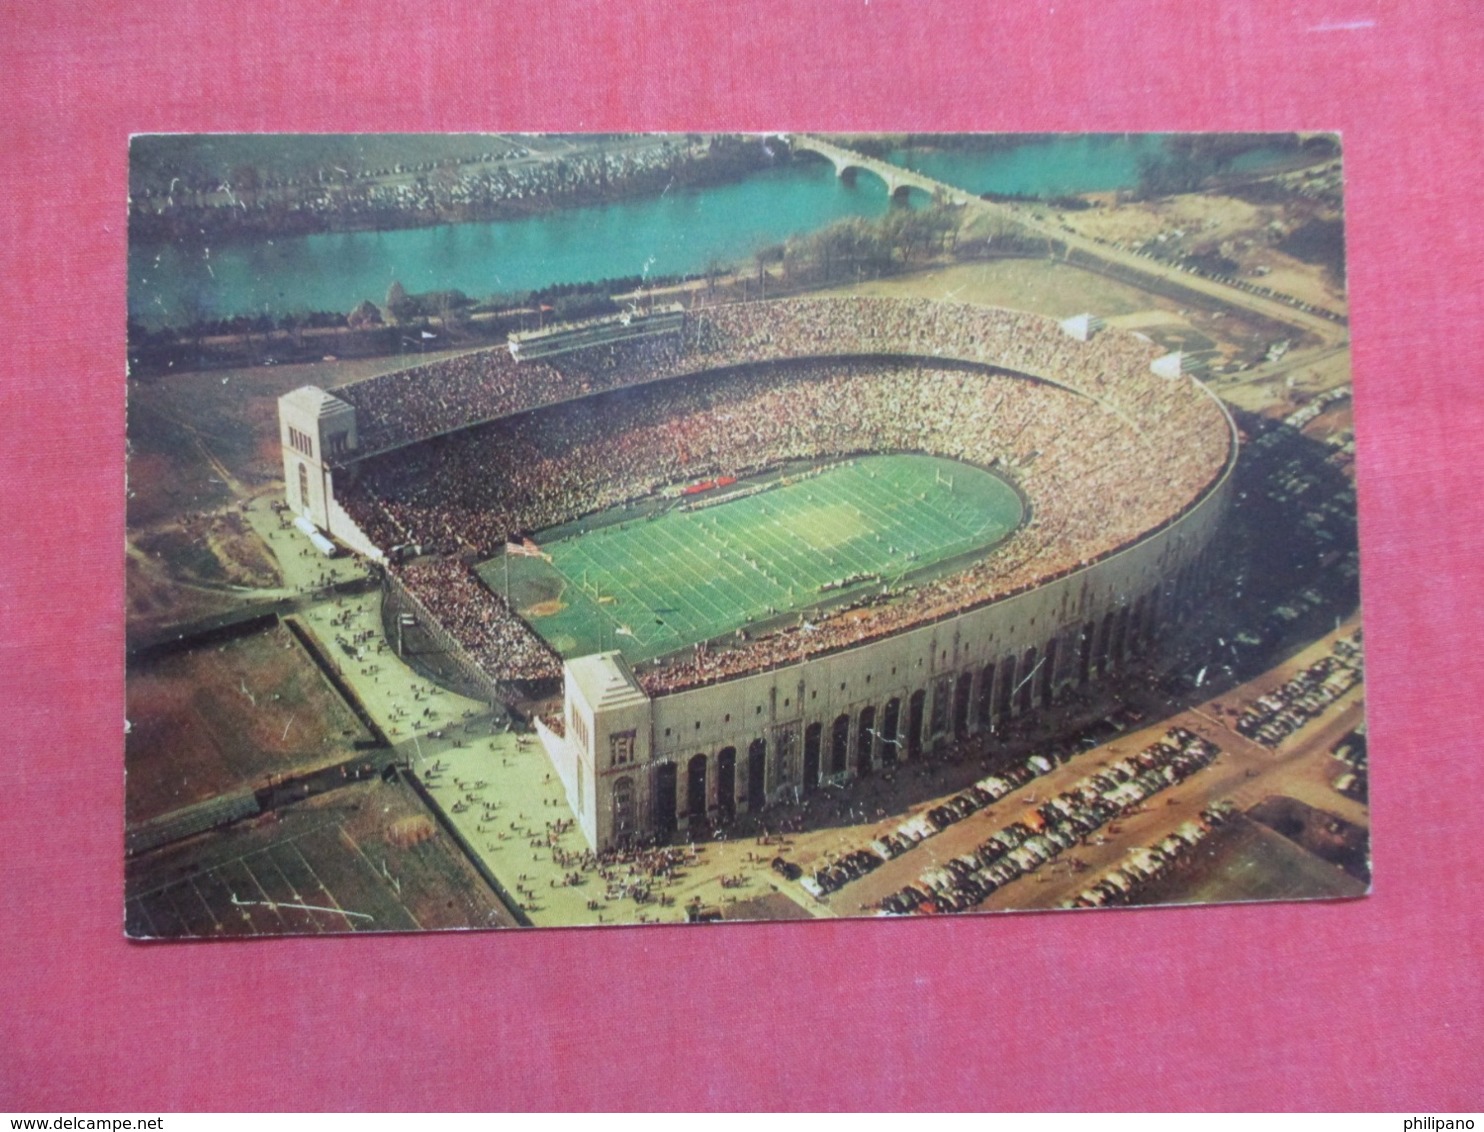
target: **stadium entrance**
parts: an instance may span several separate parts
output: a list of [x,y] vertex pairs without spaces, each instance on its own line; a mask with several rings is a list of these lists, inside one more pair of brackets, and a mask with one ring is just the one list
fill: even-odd
[[654,817],[652,827],[661,840],[668,840],[675,832],[677,825],[677,770],[675,764],[667,762],[658,766],[655,777]]
[[749,744],[747,777],[748,775],[747,795],[749,812],[762,809],[766,803],[766,740],[758,739]]

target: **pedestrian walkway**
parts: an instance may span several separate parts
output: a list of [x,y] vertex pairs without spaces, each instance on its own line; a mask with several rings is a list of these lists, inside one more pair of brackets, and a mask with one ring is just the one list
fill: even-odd
[[243,516],[271,552],[278,566],[281,577],[281,596],[308,592],[338,583],[368,577],[368,568],[357,556],[346,553],[332,559],[326,557],[313,547],[304,533],[293,526],[291,513],[283,508],[274,495],[264,494],[251,499],[244,505]]

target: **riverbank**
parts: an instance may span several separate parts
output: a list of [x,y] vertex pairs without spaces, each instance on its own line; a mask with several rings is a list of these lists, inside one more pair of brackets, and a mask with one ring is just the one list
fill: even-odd
[[606,139],[535,153],[523,147],[471,157],[376,169],[355,176],[335,167],[292,178],[271,179],[247,165],[217,186],[169,189],[141,188],[130,200],[129,236],[136,243],[184,243],[194,246],[341,232],[386,231],[521,219],[565,208],[596,206],[665,193],[674,188],[708,187],[735,181],[788,161],[787,147],[767,144],[763,138],[734,135],[667,135],[648,139]]
[[[498,312],[550,302],[552,318],[565,319],[562,288],[610,293],[767,267],[776,280],[795,286],[821,260],[815,283],[864,279],[923,261],[952,240],[926,222],[939,210],[888,199],[877,176],[839,178],[831,161],[787,158],[786,142],[741,139],[767,148],[726,166],[717,138],[683,139],[708,155],[695,177],[754,170],[707,189],[675,188],[682,179],[650,180],[648,195],[636,195],[646,176],[583,176],[559,208],[540,193],[523,192],[508,209],[534,213],[519,219],[437,224],[447,215],[467,215],[479,202],[458,201],[455,213],[426,212],[409,230],[336,232],[222,241],[131,241],[129,260],[130,355],[149,369],[148,354],[162,354],[160,366],[188,364],[179,342],[237,333],[249,346],[239,363],[283,355],[306,358],[300,340],[349,323],[357,331],[379,320],[415,329],[411,343],[382,329],[382,349],[421,348],[425,328],[442,342],[467,330],[462,316],[445,326],[441,315]],[[953,159],[951,184],[996,193],[1007,205],[989,209],[976,234],[998,252],[1019,227],[1019,218],[1065,213],[1059,232],[1123,210],[1142,159],[1164,155],[1161,138],[1069,135],[974,154],[918,146],[896,154],[907,165]],[[485,177],[492,167],[576,171],[597,152],[567,138],[499,138],[548,148],[538,154],[518,148],[480,155],[466,138],[459,165]],[[1240,249],[1221,249],[1188,228],[1177,246],[1167,239],[1143,250],[1163,260],[1176,248],[1193,268],[1224,275],[1246,258]],[[1238,191],[1280,213],[1299,198],[1315,206],[1305,171],[1293,187],[1260,180]],[[605,138],[601,152],[638,168],[654,148],[680,146],[680,138]],[[209,203],[201,195],[225,162],[264,154],[233,137],[231,148],[189,188],[200,205],[220,212],[229,189]],[[451,170],[427,162],[390,170],[400,189],[454,179]],[[303,162],[338,160],[344,146],[319,159],[308,153],[258,193],[300,191],[305,180]],[[347,166],[352,177],[381,177],[392,150],[384,145]],[[156,200],[163,172],[187,162],[160,162],[146,191]],[[411,291],[430,299],[415,311],[400,300]],[[373,222],[348,204],[343,224]],[[583,194],[615,197],[611,203],[576,205]],[[229,191],[248,207],[225,210],[251,215],[239,182]],[[1277,261],[1254,266],[1258,275],[1283,269]],[[1033,244],[1046,252],[1044,228]],[[1323,220],[1336,212],[1323,204]]]

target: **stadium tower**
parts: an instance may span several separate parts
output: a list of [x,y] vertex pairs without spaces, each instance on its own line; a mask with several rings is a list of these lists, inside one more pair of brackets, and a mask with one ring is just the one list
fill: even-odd
[[334,496],[333,467],[354,459],[359,449],[357,410],[348,402],[314,386],[302,386],[279,398],[280,443],[283,458],[286,501],[291,511],[313,524],[316,529],[350,543],[355,549],[379,558],[374,548],[367,545]]

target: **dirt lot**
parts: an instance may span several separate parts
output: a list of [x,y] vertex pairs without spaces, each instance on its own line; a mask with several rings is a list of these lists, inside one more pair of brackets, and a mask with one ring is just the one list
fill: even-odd
[[1323,860],[1260,823],[1239,815],[1212,835],[1192,862],[1140,891],[1136,904],[1202,903],[1352,897],[1363,895],[1367,886],[1338,867]]
[[[1096,195],[1101,207],[1055,214],[1057,219],[1081,234],[1106,241],[1131,245],[1157,239],[1162,234],[1169,239],[1189,239],[1197,235],[1201,241],[1218,241],[1239,238],[1283,219],[1285,211],[1281,204],[1258,205],[1232,197],[1205,193],[1172,196],[1152,201],[1115,204],[1109,194]],[[1179,238],[1173,234],[1177,229],[1185,234]]]
[[130,729],[125,742],[127,821],[139,822],[225,792],[263,786],[267,776],[303,770],[351,757],[354,740],[370,738],[290,632],[283,627],[165,657],[129,670],[126,699]]
[[1326,810],[1315,808],[1295,799],[1282,796],[1271,796],[1248,811],[1248,817],[1267,826],[1307,851],[1366,884],[1370,878],[1367,830],[1344,820]]
[[[128,382],[129,489],[127,515],[130,531],[189,512],[211,510],[239,497],[278,485],[283,470],[278,446],[277,397],[307,383],[329,388],[408,366],[422,357],[392,356],[379,358],[292,365],[189,372]],[[426,361],[445,355],[429,353]]]
[[131,638],[153,635],[166,627],[228,611],[244,602],[275,596],[282,582],[278,559],[233,504],[210,512],[191,512],[180,520],[156,523],[132,534],[126,546],[126,619]]
[[152,636],[169,626],[228,612],[242,603],[242,596],[221,587],[195,584],[174,576],[175,563],[164,560],[156,560],[133,546],[127,546],[125,565],[125,607],[127,630],[131,639]]
[[[135,937],[224,937],[512,926],[513,920],[453,843],[438,829],[408,786],[375,781],[345,788],[257,820],[156,852],[130,863],[126,886],[126,931]],[[392,832],[412,822],[423,826],[428,834],[411,845]]]
[[374,359],[183,373],[129,382],[128,439],[126,609],[131,635],[149,634],[164,627],[220,613],[268,595],[242,591],[270,589],[281,583],[274,553],[237,513],[241,501],[281,490],[282,467],[278,444],[276,397],[307,383],[328,388],[407,366],[413,358],[392,356]]

